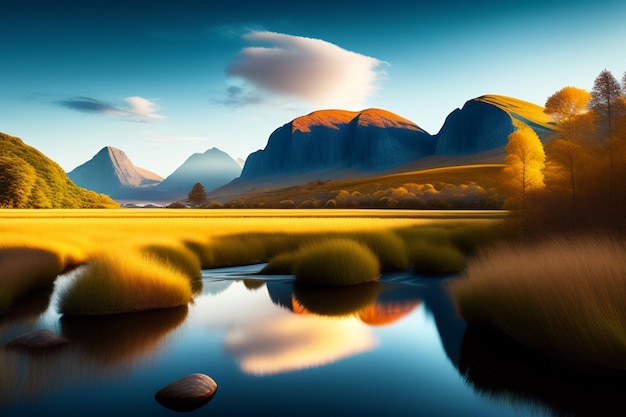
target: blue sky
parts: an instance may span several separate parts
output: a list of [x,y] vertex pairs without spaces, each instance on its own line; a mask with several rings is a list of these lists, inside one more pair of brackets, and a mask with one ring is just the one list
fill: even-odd
[[135,164],[166,177],[191,154],[217,147],[240,159],[264,147],[272,131],[299,116],[318,109],[337,108],[356,111],[371,107],[383,108],[410,119],[432,134],[438,132],[448,114],[468,100],[484,94],[503,94],[543,105],[548,96],[567,85],[590,89],[596,76],[606,67],[620,80],[626,68],[626,4],[623,0],[519,1],[338,1],[196,1],[0,0],[0,131],[16,136],[48,155],[68,171],[85,162],[106,145],[122,148]]

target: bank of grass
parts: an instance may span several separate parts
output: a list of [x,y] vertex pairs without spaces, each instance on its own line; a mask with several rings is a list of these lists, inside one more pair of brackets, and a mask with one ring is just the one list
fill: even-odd
[[381,271],[405,270],[408,266],[409,262],[404,241],[392,230],[370,230],[368,231],[316,233],[303,233],[280,236],[273,236],[269,245],[266,237],[263,241],[269,249],[265,251],[265,258],[268,263],[260,272],[260,274],[287,275],[294,273],[293,265],[302,250],[313,244],[324,242],[330,239],[346,239],[361,243],[375,254],[380,264]]
[[158,256],[145,254],[138,251],[134,253],[122,253],[102,254],[91,259],[87,265],[81,267],[73,281],[60,291],[58,309],[60,313],[70,315],[105,315],[184,306],[192,299],[192,285],[187,275],[174,268]]
[[176,244],[154,244],[148,245],[142,248],[142,252],[151,257],[156,257],[162,263],[184,274],[189,280],[193,293],[195,294],[201,291],[202,287],[201,262],[197,254],[182,243]]
[[[360,242],[375,254],[382,270],[403,270],[408,263],[404,229],[416,229],[410,233],[423,234],[435,225],[457,224],[459,220],[450,220],[450,214],[440,217],[438,213],[429,213],[423,218],[412,212],[387,210],[326,210],[322,211],[236,210],[109,210],[103,211],[81,210],[0,210],[0,226],[3,238],[0,247],[4,261],[0,273],[0,311],[5,310],[17,299],[38,288],[34,283],[42,276],[49,285],[57,275],[87,263],[99,265],[103,275],[113,275],[112,271],[125,270],[117,266],[124,257],[128,264],[137,264],[131,275],[136,274],[135,269],[155,271],[169,271],[174,265],[178,273],[191,278],[198,266],[192,257],[199,259],[201,268],[244,265],[283,259],[282,273],[293,273],[293,260],[291,255],[306,246],[330,238],[346,238]],[[499,223],[499,216],[486,220],[472,212],[470,222]],[[136,308],[126,305],[129,310],[145,309],[144,302],[139,297]],[[30,256],[13,256],[11,250],[23,250]],[[132,279],[118,284],[133,287]],[[80,276],[88,275],[89,266],[80,271]],[[101,298],[99,294],[92,293],[95,300]]]
[[449,243],[432,243],[423,239],[416,239],[409,244],[407,249],[410,261],[414,267],[414,271],[419,274],[434,275],[442,275],[456,273],[461,271],[465,268],[466,260],[466,256],[456,247]]
[[452,282],[450,288],[460,314],[470,324],[492,326],[526,346],[590,371],[601,373],[626,370],[626,244],[623,240],[587,236],[575,238],[560,238],[527,245],[500,246],[492,248],[471,261],[462,279]]
[[31,247],[19,247],[15,248],[4,248],[0,250],[0,313],[7,311],[12,304],[28,294],[51,286],[57,276],[65,267],[62,257],[57,253],[46,249]]
[[380,275],[380,263],[374,253],[364,245],[354,240],[334,238],[315,242],[303,247],[298,251],[293,264],[293,270],[295,277],[296,283],[335,286],[342,286],[359,284],[367,282],[376,281]]

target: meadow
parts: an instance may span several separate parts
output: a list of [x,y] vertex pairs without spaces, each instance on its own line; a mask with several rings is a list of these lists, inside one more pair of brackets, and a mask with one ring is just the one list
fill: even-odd
[[321,293],[330,292],[329,288],[372,284],[385,272],[411,270],[417,279],[451,278],[448,285],[459,315],[470,325],[492,327],[527,347],[593,373],[622,372],[626,369],[626,315],[624,311],[625,241],[596,236],[561,237],[520,243],[506,234],[506,211],[319,210],[199,210],[121,209],[115,210],[0,210],[0,287],[0,312],[5,312],[27,295],[52,286],[60,274],[74,269],[71,282],[60,290],[57,311],[68,316],[109,315],[187,306],[202,287],[201,270],[266,263],[258,278],[269,275],[293,275],[295,284],[319,286]]
[[[267,262],[278,256],[295,251],[308,244],[300,258],[306,257],[306,252],[320,250],[314,243],[327,238],[348,239],[354,244],[365,244],[367,254],[352,259],[356,268],[362,263],[362,256],[370,257],[367,278],[355,273],[354,283],[375,278],[382,271],[407,268],[416,234],[412,229],[424,230],[425,236],[435,234],[449,246],[467,227],[486,229],[501,220],[502,212],[478,211],[419,212],[384,210],[323,210],[194,210],[120,209],[116,210],[4,210],[0,212],[0,231],[3,237],[0,247],[2,297],[0,301],[0,311],[6,310],[15,302],[29,293],[52,284],[58,275],[65,271],[78,268],[77,279],[62,292],[59,309],[63,313],[80,315],[111,314],[185,305],[193,299],[194,287],[202,269]],[[320,272],[321,264],[329,268],[324,274],[337,275],[337,270],[345,270],[345,265],[330,249],[319,255],[333,260],[325,263],[311,254],[294,265],[303,277]]]

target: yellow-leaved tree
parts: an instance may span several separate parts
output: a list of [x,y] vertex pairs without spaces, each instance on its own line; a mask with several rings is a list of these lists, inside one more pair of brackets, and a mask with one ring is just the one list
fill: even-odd
[[547,189],[543,197],[544,209],[559,214],[559,220],[573,230],[577,230],[577,218],[585,214],[580,212],[582,207],[579,195],[584,193],[583,187],[587,181],[588,169],[593,161],[590,155],[590,146],[598,144],[596,126],[597,114],[593,111],[587,109],[591,94],[586,90],[574,87],[565,87],[548,98],[546,102],[544,112],[550,116],[557,126],[557,133],[552,141],[545,146],[546,164],[544,181]]
[[505,148],[507,155],[505,159],[506,166],[505,171],[513,195],[505,203],[505,207],[519,212],[522,220],[522,236],[526,235],[528,227],[529,194],[544,187],[544,177],[543,172],[545,164],[545,152],[541,141],[533,129],[521,122],[515,122],[516,130],[508,136],[508,143]]

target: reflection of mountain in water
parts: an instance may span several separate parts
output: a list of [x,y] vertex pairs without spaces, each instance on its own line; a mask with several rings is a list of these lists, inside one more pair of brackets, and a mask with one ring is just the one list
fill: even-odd
[[459,370],[475,390],[493,398],[500,398],[507,401],[513,400],[527,404],[536,404],[551,411],[558,416],[624,416],[624,393],[626,393],[626,376],[603,377],[586,375],[526,348],[497,332],[470,326],[463,339]]

